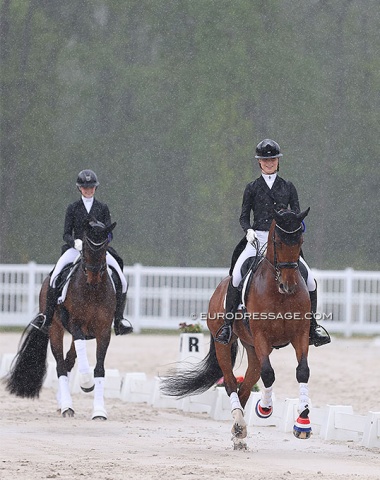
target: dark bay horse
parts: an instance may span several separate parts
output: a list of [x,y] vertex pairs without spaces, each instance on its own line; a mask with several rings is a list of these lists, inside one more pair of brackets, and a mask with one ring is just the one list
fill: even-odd
[[[299,384],[299,416],[292,431],[297,438],[309,438],[311,433],[309,414],[308,382],[309,378],[308,355],[310,319],[310,300],[306,284],[299,270],[299,258],[303,241],[302,222],[308,213],[308,209],[298,214],[288,210],[276,212],[269,233],[266,254],[256,270],[249,287],[246,304],[246,311],[238,310],[233,327],[233,336],[227,346],[214,341],[214,337],[223,322],[224,312],[224,302],[230,276],[221,281],[210,300],[207,319],[207,324],[211,334],[210,350],[207,356],[191,370],[183,370],[179,373],[170,375],[162,380],[161,389],[164,394],[181,397],[202,393],[214,385],[222,375],[227,393],[230,398],[232,414],[234,421],[232,429],[234,448],[243,449],[247,447],[244,439],[247,435],[247,427],[244,418],[244,408],[249,398],[252,388],[261,376],[264,386],[261,397],[256,406],[256,414],[262,418],[269,417],[272,413],[272,388],[275,378],[275,374],[270,362],[270,355],[274,348],[292,344],[297,358],[296,378]],[[233,369],[237,354],[237,342],[239,338],[247,353],[248,365],[244,380],[238,389]]]
[[[94,391],[94,397],[92,418],[107,419],[107,413],[104,406],[104,380],[105,372],[104,363],[111,336],[111,330],[116,304],[116,296],[113,283],[107,271],[106,254],[110,233],[117,223],[107,226],[95,220],[87,223],[83,240],[83,250],[76,267],[72,270],[64,301],[56,306],[52,323],[48,335],[29,324],[23,334],[19,349],[7,379],[7,388],[10,393],[23,397],[35,398],[39,396],[47,370],[47,349],[49,340],[57,365],[56,369],[59,383],[58,403],[62,416],[75,416],[69,386],[69,375],[73,368],[77,357],[81,389],[86,392]],[[93,374],[90,370],[85,344],[87,339],[96,339],[96,363]],[[39,303],[40,312],[45,312],[47,288],[51,277],[46,277],[40,290]],[[64,351],[64,334],[67,330],[72,336],[71,345],[65,356]]]

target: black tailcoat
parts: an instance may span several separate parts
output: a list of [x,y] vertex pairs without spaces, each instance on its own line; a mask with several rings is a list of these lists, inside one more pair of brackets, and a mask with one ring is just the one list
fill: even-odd
[[[62,254],[70,248],[74,248],[74,239],[83,239],[86,221],[90,220],[94,218],[107,226],[111,224],[111,217],[109,209],[107,205],[99,201],[94,198],[92,206],[89,213],[87,211],[82,199],[79,200],[69,205],[66,211],[63,238],[66,243],[62,247]],[[123,268],[123,260],[112,247],[108,246],[107,250],[118,262],[122,270]],[[114,237],[111,231],[111,239]]]
[[[277,175],[271,189],[268,186],[265,180],[262,176],[247,185],[244,192],[240,219],[240,223],[245,233],[249,229],[253,228],[254,230],[269,231],[274,215],[274,210],[291,207],[289,208],[299,214],[300,210],[298,195],[296,189],[292,183],[283,179]],[[253,224],[251,227],[251,210],[253,213]]]
[[[245,232],[249,229],[264,231],[269,231],[274,215],[274,210],[286,209],[289,207],[298,214],[300,211],[298,196],[295,186],[289,181],[287,181],[277,175],[271,189],[268,186],[264,178],[261,176],[246,186],[243,197],[242,208],[240,218],[240,224]],[[230,271],[230,275],[239,256],[245,248],[247,241],[245,236],[235,248],[232,257]],[[253,212],[253,226],[251,223],[251,212]]]

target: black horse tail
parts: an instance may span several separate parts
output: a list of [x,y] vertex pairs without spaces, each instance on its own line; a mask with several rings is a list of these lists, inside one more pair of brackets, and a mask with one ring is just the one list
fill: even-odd
[[[214,385],[224,375],[218,363],[216,355],[214,338],[211,337],[209,353],[202,361],[188,369],[182,371],[165,377],[161,381],[160,389],[163,394],[170,396],[175,396],[182,398],[187,396],[200,394],[206,391]],[[231,345],[231,357],[232,367],[234,367],[238,350],[238,343],[237,340]]]
[[47,349],[49,340],[49,336],[29,324],[22,334],[18,351],[10,367],[10,371],[5,379],[6,384],[6,388],[10,393],[20,397],[29,398],[38,398],[47,372]]

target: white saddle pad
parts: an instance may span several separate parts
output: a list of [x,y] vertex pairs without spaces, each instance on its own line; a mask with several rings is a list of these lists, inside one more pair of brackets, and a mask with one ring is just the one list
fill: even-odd
[[[69,275],[67,280],[63,288],[61,296],[58,298],[57,303],[58,304],[60,304],[64,302],[65,300],[68,288],[71,278],[71,276],[74,270],[72,270]],[[116,292],[116,288],[112,277],[112,272],[111,268],[107,266],[107,271],[112,283],[114,291]]]

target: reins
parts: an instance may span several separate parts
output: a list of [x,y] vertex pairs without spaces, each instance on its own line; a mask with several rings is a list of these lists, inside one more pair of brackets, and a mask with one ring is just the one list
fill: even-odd
[[[86,272],[98,273],[103,274],[107,267],[106,258],[100,265],[91,264],[87,263],[84,257],[83,249],[81,255],[82,264],[82,268],[86,276],[89,274]],[[108,238],[99,243],[95,242],[86,236],[85,235],[84,242],[89,248],[93,252],[99,252],[106,247],[108,243]]]

